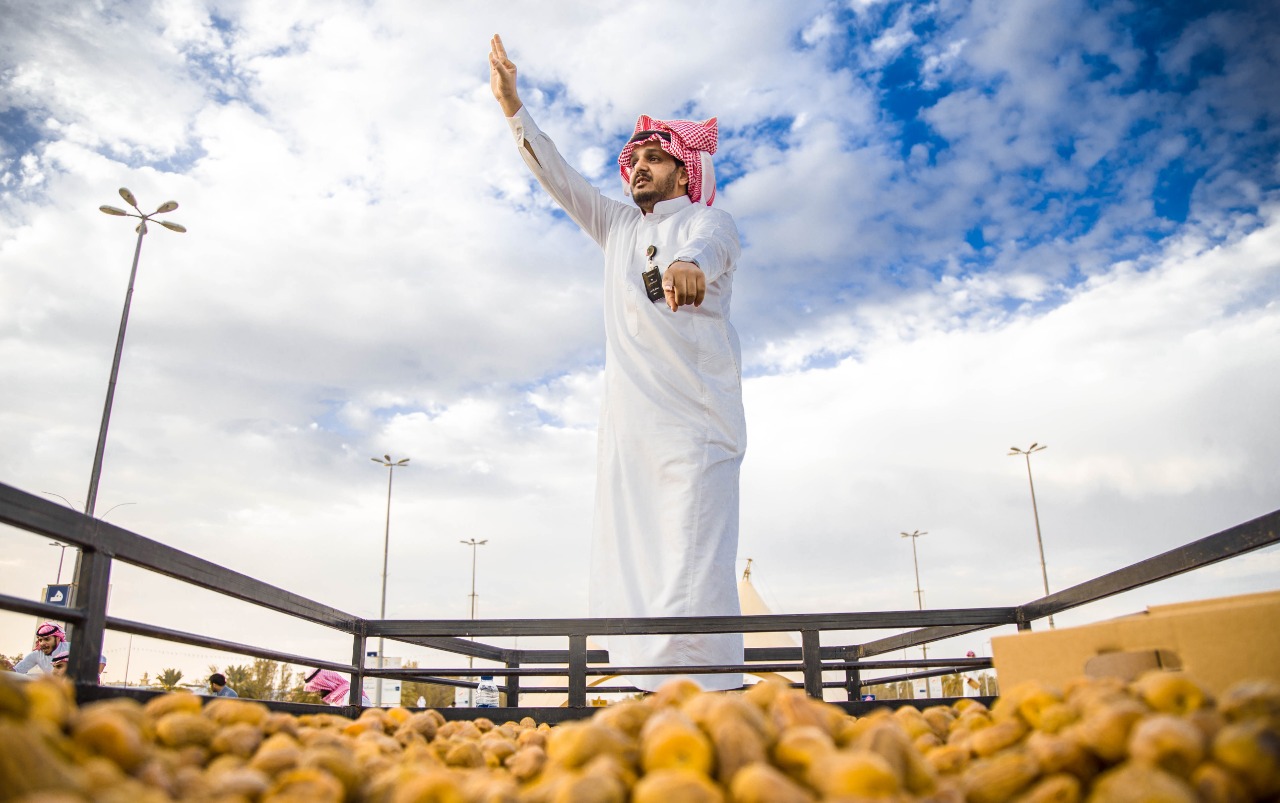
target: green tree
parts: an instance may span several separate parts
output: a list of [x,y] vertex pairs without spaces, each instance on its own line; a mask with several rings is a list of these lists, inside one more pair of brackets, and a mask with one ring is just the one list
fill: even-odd
[[231,665],[222,670],[228,685],[242,698],[266,700],[278,699],[277,678],[277,662],[259,658],[249,665]]
[[164,691],[174,691],[178,686],[184,674],[179,670],[171,668],[166,668],[157,676],[156,681]]
[[[402,682],[400,705],[407,707],[417,707],[417,701],[419,697],[425,698],[425,708],[439,708],[452,706],[455,694],[453,687],[438,684],[421,682]],[[404,668],[418,668],[418,661],[409,661],[404,664]]]
[[283,668],[284,679],[280,687],[282,694],[280,699],[290,702],[318,704],[324,704],[323,697],[317,693],[305,691],[305,678],[310,670],[293,673],[288,672],[287,664]]
[[943,697],[964,697],[963,678],[959,673],[950,675],[942,676],[941,683],[942,693]]
[[251,672],[250,687],[254,693],[247,696],[257,699],[272,700],[277,699],[279,695],[277,685],[279,663],[268,659],[258,658],[252,663]]
[[999,685],[995,675],[984,671],[978,678],[981,688],[979,692],[981,696],[999,696]]
[[240,697],[253,697],[248,688],[250,673],[249,667],[244,666],[230,665],[221,670],[221,672],[227,680],[227,685],[237,693]]
[[317,695],[303,691],[304,672],[292,672],[288,664],[259,658],[248,665],[230,665],[220,670],[215,666],[210,666],[211,673],[220,671],[227,678],[227,685],[243,698],[297,702],[320,702],[321,698]]

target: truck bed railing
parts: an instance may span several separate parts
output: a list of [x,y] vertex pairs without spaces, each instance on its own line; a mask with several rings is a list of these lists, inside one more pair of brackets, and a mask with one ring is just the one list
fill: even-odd
[[[355,714],[363,679],[369,676],[474,688],[478,668],[375,668],[363,666],[368,639],[382,638],[500,664],[482,671],[504,680],[508,716],[535,710],[546,722],[587,715],[588,677],[733,673],[798,673],[808,694],[821,698],[824,689],[845,688],[848,710],[860,710],[859,693],[864,686],[991,668],[990,659],[872,660],[879,655],[1008,624],[1027,631],[1034,621],[1280,542],[1280,511],[1276,511],[1072,587],[1017,606],[1003,607],[716,617],[378,620],[361,618],[7,485],[0,484],[0,523],[54,539],[82,550],[72,604],[66,607],[0,594],[0,609],[68,622],[75,644],[68,671],[80,700],[119,695],[122,690],[97,686],[97,659],[107,630],[286,663],[329,669],[352,675],[352,696],[346,713]],[[351,662],[322,660],[106,615],[107,590],[114,561],[119,561],[297,619],[335,630],[351,638]],[[746,649],[744,664],[690,667],[609,667],[607,651],[587,648],[589,637],[646,634],[749,633],[799,633],[801,647]],[[567,649],[517,649],[469,640],[506,637],[557,637],[567,639]],[[822,632],[904,630],[893,636],[837,646],[819,644]],[[533,709],[520,706],[521,695],[539,692],[566,693],[568,708]],[[567,686],[527,686],[524,678],[566,677]],[[904,675],[863,679],[864,670],[914,669]],[[635,692],[631,686],[591,687],[594,693]],[[448,716],[475,716],[474,709],[449,709]],[[824,681],[827,672],[843,672],[840,682]],[[301,704],[275,704],[293,711]]]

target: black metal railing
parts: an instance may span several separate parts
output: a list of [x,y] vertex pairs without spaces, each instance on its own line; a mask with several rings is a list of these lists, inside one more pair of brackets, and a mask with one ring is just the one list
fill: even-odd
[[[802,675],[805,692],[820,698],[825,688],[845,688],[849,698],[846,708],[856,710],[860,688],[873,684],[939,676],[991,667],[990,659],[873,660],[876,656],[998,626],[1013,625],[1024,631],[1034,621],[1279,542],[1280,510],[1018,607],[716,617],[650,618],[366,620],[0,483],[0,523],[79,547],[82,553],[74,598],[69,608],[0,594],[0,608],[68,622],[77,648],[71,652],[69,671],[81,700],[121,694],[121,689],[97,687],[97,660],[107,630],[288,663],[329,669],[351,674],[352,690],[347,713],[355,713],[364,676],[472,687],[479,668],[372,668],[363,665],[367,640],[378,637],[499,664],[482,672],[505,679],[508,715],[535,713],[547,721],[584,716],[589,677],[682,674],[793,672]],[[119,561],[282,614],[339,631],[352,639],[351,663],[327,661],[106,616],[107,591],[113,561]],[[607,651],[588,649],[589,637],[643,634],[752,633],[798,632],[802,646],[745,650],[744,664],[689,667],[609,667]],[[567,639],[568,649],[506,649],[469,638],[554,637]],[[898,635],[842,646],[821,646],[823,632],[906,630]],[[526,709],[519,705],[521,695],[538,692],[567,693],[568,708]],[[522,687],[523,678],[565,677],[567,686]],[[913,668],[912,673],[864,680],[862,671]],[[592,689],[595,693],[635,692],[635,688],[617,685]],[[475,709],[450,709],[450,716],[475,716]],[[843,672],[843,681],[824,681],[828,672]]]

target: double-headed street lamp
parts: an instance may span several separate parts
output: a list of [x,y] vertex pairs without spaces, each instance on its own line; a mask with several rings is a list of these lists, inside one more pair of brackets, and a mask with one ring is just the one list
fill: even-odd
[[[1029,482],[1040,562],[1044,592],[1047,597],[1050,593],[1043,544],[1031,468],[1030,459],[1031,454],[1046,449],[1046,445],[1033,443],[1025,450],[1013,446],[1007,456],[1021,455],[1025,457]],[[1048,620],[1050,630],[1055,628],[1053,616],[1049,615]]]
[[[468,540],[460,541],[463,545],[470,546],[472,550],[472,563],[471,582],[470,605],[470,620],[474,620],[476,611],[476,547],[487,544],[487,539],[477,541],[474,537]],[[468,663],[469,669],[473,667],[474,656],[468,656]]]
[[[901,537],[911,539],[916,585],[916,592],[918,606],[918,610],[923,610],[923,596],[919,578],[918,561],[916,545],[916,540],[921,536],[928,534],[927,531],[922,531],[916,530],[911,533],[903,532],[899,533]],[[922,643],[921,648],[924,659],[927,660],[927,645]]]
[[[70,545],[59,542],[49,542],[49,545],[57,546],[61,549],[57,575],[55,584],[60,584],[61,573],[63,566],[65,555],[65,550]],[[65,497],[59,494],[52,492],[41,492],[47,495],[55,496],[64,501],[71,509],[75,510],[79,508]],[[133,502],[125,502],[113,506],[98,518],[103,520],[115,509],[121,506],[137,504]]]
[[[409,462],[409,457],[394,462],[388,454],[381,458],[374,457],[370,459],[388,468],[388,485],[386,515],[386,523],[384,535],[384,556],[382,574],[380,610],[379,619],[385,619],[389,544],[389,533],[392,487],[394,469],[398,467],[405,467]],[[384,663],[384,638],[380,635],[378,643],[378,668],[382,670]],[[380,707],[382,703],[382,689],[383,679],[378,677],[375,699],[375,705]]]
[[474,621],[476,610],[476,547],[487,544],[487,539],[477,541],[476,539],[472,538],[471,539],[459,542],[472,548],[472,563],[471,582],[470,605],[470,619]]

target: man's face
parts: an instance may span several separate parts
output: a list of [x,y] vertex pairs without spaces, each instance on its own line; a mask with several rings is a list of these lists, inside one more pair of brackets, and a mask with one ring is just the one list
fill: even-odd
[[679,197],[687,193],[688,177],[685,167],[653,141],[636,145],[631,154],[631,179],[630,188],[634,202],[645,212],[651,212],[657,202]]
[[62,677],[66,676],[67,662],[58,662],[53,665],[51,671],[53,676],[58,677]]
[[36,640],[37,648],[46,655],[50,655],[56,647],[58,643],[57,637],[51,634],[46,636],[38,636]]

